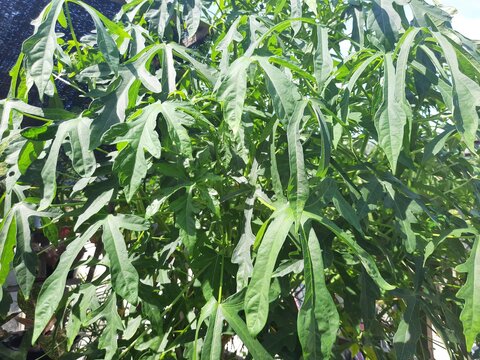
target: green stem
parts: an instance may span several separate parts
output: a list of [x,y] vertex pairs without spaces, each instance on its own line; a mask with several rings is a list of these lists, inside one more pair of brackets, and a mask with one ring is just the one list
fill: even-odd
[[220,282],[219,286],[217,302],[220,304],[222,300],[223,283],[224,273],[224,251],[222,251],[221,267],[220,274]]
[[67,20],[69,28],[71,32],[72,40],[74,41],[75,45],[78,55],[80,64],[83,69],[83,65],[84,67],[82,53],[73,27],[73,23],[72,23],[69,9],[68,5],[68,1],[65,1],[65,7]]

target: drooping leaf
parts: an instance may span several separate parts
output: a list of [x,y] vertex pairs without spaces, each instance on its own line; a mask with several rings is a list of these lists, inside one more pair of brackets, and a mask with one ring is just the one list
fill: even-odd
[[477,138],[477,132],[479,123],[479,119],[477,109],[480,105],[480,87],[475,81],[468,77],[460,71],[455,50],[446,38],[442,34],[435,32],[433,34],[442,48],[446,60],[449,66],[453,82],[453,116],[457,129],[462,135],[466,144],[470,149],[474,150],[474,143]]
[[191,37],[195,35],[200,24],[202,5],[202,0],[188,0],[185,5],[186,5],[186,13],[185,20],[187,27],[188,36]]
[[329,51],[328,34],[328,30],[325,26],[317,25],[317,42],[315,51],[314,56],[314,70],[315,76],[317,83],[318,88],[321,89],[330,75],[333,69],[333,60],[331,56]]
[[398,360],[404,360],[410,359],[415,355],[417,343],[421,335],[421,329],[419,307],[418,300],[412,295],[407,301],[407,308],[398,327],[393,339],[395,351]]
[[470,256],[466,262],[458,267],[457,270],[461,272],[465,272],[467,276],[465,283],[457,293],[457,297],[464,300],[464,306],[459,319],[462,321],[467,348],[470,350],[475,342],[477,337],[480,332],[480,315],[477,310],[480,305],[480,282],[478,278],[480,270],[480,237],[476,236],[475,241],[471,250]]
[[298,337],[302,346],[303,356],[306,359],[330,359],[332,356],[332,348],[336,341],[340,321],[338,313],[334,302],[326,286],[322,254],[318,239],[313,229],[309,229],[308,235],[301,235],[302,252],[304,257],[304,272],[305,294],[302,306],[299,312],[297,320]]
[[268,59],[260,57],[255,58],[267,76],[267,88],[272,98],[274,109],[278,117],[283,124],[286,124],[288,120],[292,118],[296,108],[297,104],[301,99],[301,97],[296,87],[287,77],[282,71],[269,63]]
[[[290,0],[291,16],[292,19],[301,18],[302,16],[302,10],[303,0]],[[292,22],[291,26],[294,32],[294,35],[298,33],[300,29],[302,24],[301,21],[295,21],[293,22]]]
[[192,148],[189,135],[184,125],[194,122],[194,119],[180,108],[179,104],[167,101],[161,104],[161,112],[167,124],[169,135],[179,152],[179,156],[192,157]]
[[234,295],[233,296],[224,301],[220,306],[222,310],[222,313],[225,319],[235,332],[243,343],[244,343],[252,357],[256,359],[262,359],[269,360],[273,358],[257,339],[256,339],[250,334],[249,329],[243,320],[237,313],[242,309],[243,301],[243,297]]
[[341,240],[346,244],[359,259],[367,272],[370,276],[377,284],[381,288],[385,290],[393,290],[395,287],[385,281],[385,280],[380,273],[373,257],[357,244],[357,242],[346,232],[341,229],[332,221],[322,216],[305,211],[304,216],[318,222],[326,227],[336,235]]
[[377,45],[385,50],[390,50],[392,49],[400,31],[402,30],[401,18],[399,14],[393,6],[395,0],[373,0],[372,5],[372,10],[368,15],[368,25],[374,30],[376,38],[371,40],[377,43]]
[[5,282],[10,271],[10,265],[14,257],[14,248],[16,241],[16,223],[13,209],[4,217],[4,218],[0,225],[0,283],[2,286]]
[[89,323],[96,321],[100,318],[104,318],[106,321],[106,325],[99,336],[98,343],[98,347],[105,350],[105,355],[104,359],[109,360],[114,358],[118,348],[117,335],[118,331],[123,329],[122,319],[120,317],[118,313],[115,294],[111,294],[103,305],[94,312],[94,316],[90,319]]
[[172,206],[176,211],[176,225],[179,229],[180,234],[180,238],[188,250],[188,251],[192,251],[195,245],[197,238],[196,232],[195,217],[195,208],[193,202],[193,192],[194,188],[191,186],[187,187],[185,195],[172,204]]
[[375,115],[375,125],[378,135],[379,143],[385,153],[393,171],[395,173],[397,165],[397,161],[403,144],[404,129],[407,118],[403,104],[397,99],[395,88],[395,83],[396,73],[391,54],[385,54],[383,94],[383,102],[380,108]]
[[248,146],[246,142],[244,126],[242,119],[244,103],[247,89],[247,70],[250,65],[251,61],[249,58],[241,57],[231,64],[224,79],[221,80],[221,84],[218,90],[219,100],[223,102],[223,108],[224,118],[232,133],[233,140],[238,146],[245,161],[248,159]]
[[224,320],[221,307],[217,304],[216,308],[211,314],[209,319],[209,323],[208,330],[206,335],[204,344],[202,349],[201,360],[213,360],[221,358],[222,350],[221,335],[222,337],[223,322]]
[[101,225],[99,221],[91,226],[80,236],[68,245],[64,253],[61,255],[60,260],[55,270],[46,280],[43,284],[37,300],[37,304],[35,308],[35,321],[32,339],[33,344],[41,334],[57,309],[62,297],[58,296],[64,292],[67,276],[77,256],[87,242],[95,233]]
[[320,163],[317,172],[317,176],[321,177],[325,176],[328,170],[330,161],[332,146],[332,142],[329,128],[320,108],[316,102],[312,101],[311,103],[311,107],[316,118],[319,124],[320,131],[322,143],[321,146],[321,150]]
[[287,136],[290,172],[290,178],[288,187],[289,191],[289,201],[294,211],[297,222],[301,217],[302,212],[309,195],[309,188],[306,174],[303,150],[300,138],[300,127],[303,117],[305,108],[307,104],[306,102],[299,102],[295,111],[291,119],[289,119],[287,127]]
[[289,232],[294,220],[294,215],[289,206],[279,209],[273,216],[273,220],[270,224],[263,238],[258,251],[251,280],[247,289],[244,308],[245,310],[248,329],[252,336],[256,336],[264,327],[268,317],[269,299],[269,293],[271,278],[278,255],[287,235]]

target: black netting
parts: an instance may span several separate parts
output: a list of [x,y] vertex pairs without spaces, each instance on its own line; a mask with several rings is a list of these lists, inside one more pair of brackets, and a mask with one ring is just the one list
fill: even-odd
[[[8,73],[11,68],[14,64],[20,52],[22,42],[32,34],[33,26],[29,23],[39,15],[44,6],[48,5],[49,0],[0,0],[0,98],[4,98],[7,96],[10,80]],[[75,30],[80,36],[88,33],[94,28],[93,23],[89,15],[83,10],[71,3],[70,9]],[[93,6],[107,17],[112,18],[118,12],[120,5],[109,0],[83,0],[87,3]]]

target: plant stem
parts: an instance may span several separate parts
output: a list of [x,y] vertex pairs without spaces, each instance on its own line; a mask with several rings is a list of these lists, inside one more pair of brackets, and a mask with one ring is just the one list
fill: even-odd
[[72,39],[74,41],[77,52],[79,59],[80,64],[83,69],[83,65],[84,67],[82,53],[73,27],[73,23],[72,23],[69,9],[68,5],[68,1],[65,1],[65,7],[67,20],[69,28],[71,33]]

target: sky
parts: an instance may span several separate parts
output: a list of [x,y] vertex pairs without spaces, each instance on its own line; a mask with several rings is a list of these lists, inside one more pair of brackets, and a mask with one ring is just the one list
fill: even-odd
[[443,5],[448,6],[452,6],[458,10],[457,14],[454,16],[452,24],[453,28],[469,38],[473,40],[480,40],[480,0],[440,0]]

